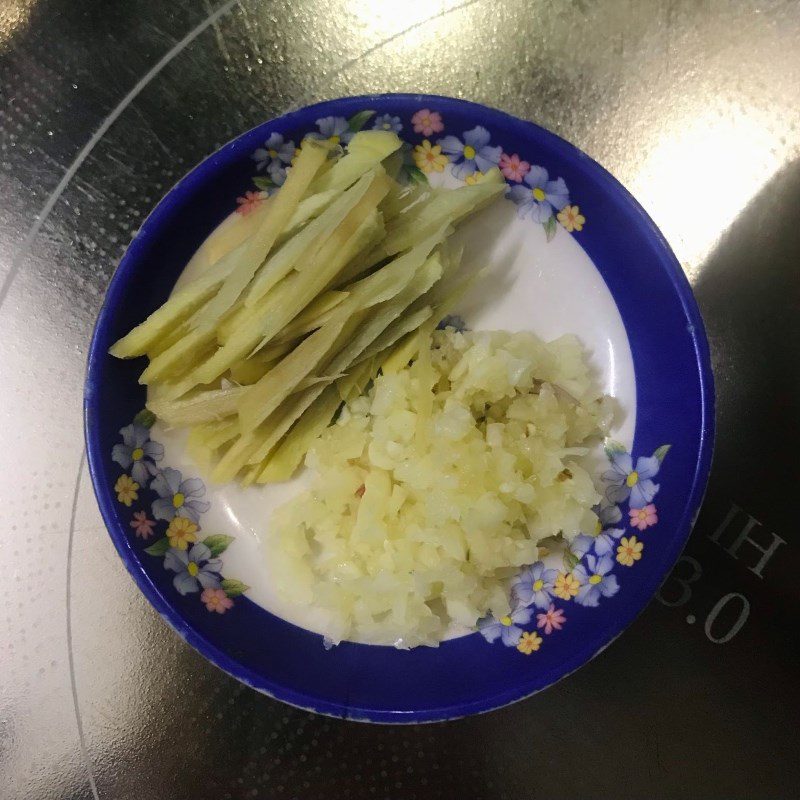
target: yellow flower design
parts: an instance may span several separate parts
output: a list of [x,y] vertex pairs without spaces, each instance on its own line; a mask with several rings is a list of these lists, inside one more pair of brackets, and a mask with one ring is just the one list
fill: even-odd
[[560,572],[555,580],[554,591],[555,596],[565,600],[569,600],[577,595],[580,589],[580,585],[577,579],[572,573],[568,573]]
[[476,171],[469,175],[465,178],[465,182],[469,185],[476,185],[483,176],[484,175],[480,171]]
[[581,231],[586,221],[585,217],[580,212],[579,206],[566,205],[557,215],[557,219],[568,232]]
[[422,143],[414,148],[413,156],[416,166],[422,171],[426,173],[433,172],[442,172],[448,161],[448,157],[441,152],[441,146],[437,145],[432,146],[429,140],[425,139]]
[[187,550],[189,543],[197,541],[197,536],[198,526],[190,520],[184,517],[175,516],[169,524],[166,534],[169,540],[170,546],[183,550]]
[[122,474],[115,484],[114,491],[117,493],[118,501],[128,507],[130,507],[133,501],[138,500],[138,494],[139,484],[126,474]]
[[617,553],[616,560],[621,564],[627,566],[633,566],[634,562],[640,560],[642,556],[643,542],[638,541],[636,536],[632,536],[628,538],[624,537],[620,540],[620,544],[617,548]]
[[536,632],[523,632],[516,648],[523,654],[528,655],[535,651],[539,650],[543,640]]

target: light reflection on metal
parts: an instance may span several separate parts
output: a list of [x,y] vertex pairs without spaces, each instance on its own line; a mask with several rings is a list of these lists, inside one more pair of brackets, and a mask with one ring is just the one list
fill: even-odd
[[647,209],[671,244],[692,282],[697,278],[702,264],[724,232],[777,171],[784,160],[776,132],[772,134],[754,111],[728,120],[715,113],[701,111],[683,118],[671,118],[669,126],[652,146],[630,188]]
[[346,11],[354,16],[359,26],[359,31],[369,45],[376,39],[383,39],[397,34],[414,25],[429,19],[449,9],[463,4],[463,0],[404,0],[400,3],[396,0],[346,0]]
[[33,9],[37,0],[4,0],[0,6],[0,53],[4,50],[13,36],[28,24]]

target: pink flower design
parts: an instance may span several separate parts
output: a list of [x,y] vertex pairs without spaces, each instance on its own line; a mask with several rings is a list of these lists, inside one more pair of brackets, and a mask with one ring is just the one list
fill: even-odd
[[521,182],[525,176],[531,169],[530,163],[524,160],[521,160],[518,154],[509,155],[504,152],[500,157],[499,166],[504,176],[509,180],[517,182]]
[[427,137],[444,130],[444,125],[440,114],[426,109],[421,109],[412,116],[411,120],[415,133],[420,133]]
[[629,513],[631,526],[642,531],[658,522],[657,510],[655,505],[651,503],[641,508],[630,508]]
[[200,599],[205,604],[208,611],[223,614],[234,605],[233,600],[227,596],[224,589],[218,588],[208,588],[203,590]]
[[537,614],[537,627],[540,629],[544,628],[544,633],[549,634],[554,630],[561,630],[563,625],[567,621],[562,609],[556,609],[554,604],[550,604],[547,612]]
[[131,520],[129,524],[134,530],[136,536],[145,539],[149,538],[153,533],[153,528],[156,521],[148,519],[145,511],[138,511],[133,513],[133,520]]
[[259,192],[247,191],[244,196],[238,197],[236,201],[238,205],[236,212],[244,216],[248,215],[260,205],[263,200],[263,195]]

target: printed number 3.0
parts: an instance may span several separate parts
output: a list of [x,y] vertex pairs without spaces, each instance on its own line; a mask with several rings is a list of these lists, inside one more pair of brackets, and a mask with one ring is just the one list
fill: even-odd
[[[669,607],[680,607],[689,601],[692,595],[690,585],[698,580],[702,575],[702,567],[697,560],[689,556],[682,556],[676,564],[670,575],[656,594],[656,598],[663,604]],[[688,575],[686,569],[681,567],[684,563],[689,566]],[[678,587],[677,598],[673,587]],[[670,595],[675,599],[669,599]]]
[[[750,610],[750,604],[746,597],[738,593],[729,593],[720,599],[709,613],[706,619],[704,628],[707,638],[712,642],[716,644],[724,644],[728,642],[736,636],[747,620]],[[718,615],[729,602],[737,600],[741,603],[741,608],[738,616],[727,632],[717,637],[712,634],[712,627]]]
[[[704,626],[705,636],[714,644],[725,644],[735,637],[748,619],[750,610],[750,604],[746,597],[738,593],[729,593],[720,599],[707,615]],[[692,593],[691,584],[695,583],[702,575],[702,566],[697,560],[689,556],[684,556],[679,559],[670,575],[656,594],[656,598],[663,604],[669,607],[678,607],[684,605],[691,599]],[[720,613],[730,602],[736,600],[740,602],[741,608],[738,616],[725,634],[715,636],[712,632],[712,627]]]

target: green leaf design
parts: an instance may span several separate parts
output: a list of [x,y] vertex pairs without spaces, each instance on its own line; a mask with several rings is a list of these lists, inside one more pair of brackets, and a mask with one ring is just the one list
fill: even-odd
[[577,565],[579,563],[580,559],[576,554],[569,550],[563,554],[562,560],[565,568],[568,572],[573,570]]
[[145,408],[136,414],[133,420],[134,424],[142,426],[147,428],[151,428],[157,419],[154,413],[148,409]]
[[558,225],[555,216],[551,215],[548,219],[543,226],[545,231],[546,237],[547,242],[550,242],[554,237],[556,233]]
[[256,187],[262,190],[267,190],[271,188],[275,185],[269,177],[265,176],[254,176],[253,181]]
[[235,537],[219,534],[205,537],[202,541],[210,550],[213,558],[221,554],[226,550]]
[[428,184],[429,182],[427,177],[424,172],[417,167],[412,165],[406,165],[404,168],[406,174],[410,182],[421,184]]
[[251,587],[237,579],[224,579],[221,581],[221,585],[227,596],[233,598],[241,595]]
[[655,450],[653,456],[657,458],[660,463],[662,462],[667,454],[671,448],[671,445],[667,444],[668,445],[663,445]]
[[146,548],[144,552],[148,553],[150,555],[159,557],[165,555],[169,549],[170,545],[167,537],[164,537],[157,541],[152,545]]
[[376,113],[371,110],[364,110],[356,114],[348,120],[348,126],[350,131],[357,132],[361,130],[369,119]]
[[604,443],[604,450],[609,460],[612,460],[613,456],[617,454],[626,452],[625,446],[614,440],[610,439],[606,439]]

